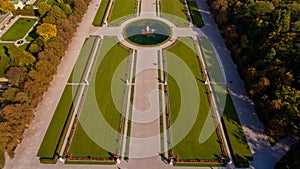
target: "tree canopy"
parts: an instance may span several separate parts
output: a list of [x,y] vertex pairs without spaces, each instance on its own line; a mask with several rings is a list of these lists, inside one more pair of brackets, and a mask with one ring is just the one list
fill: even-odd
[[0,13],[4,14],[8,12],[10,12],[16,9],[15,8],[14,6],[10,1],[0,0]]
[[8,54],[11,59],[11,65],[14,66],[19,66],[23,67],[32,68],[34,63],[36,60],[34,56],[30,53],[23,50],[19,48],[13,44],[7,44],[6,46],[8,50]]
[[227,45],[231,51],[233,59],[239,67],[240,73],[245,80],[246,88],[251,98],[255,104],[256,111],[262,121],[265,123],[266,131],[271,137],[278,138],[285,136],[292,129],[299,130],[300,110],[300,37],[300,1],[283,0],[265,1],[247,1],[229,0],[225,2],[224,0],[209,0],[208,2],[219,26],[222,31]]
[[46,41],[47,41],[52,37],[56,36],[57,34],[57,32],[56,25],[51,24],[47,23],[42,23],[41,25],[37,27],[37,29],[36,33],[40,36]]

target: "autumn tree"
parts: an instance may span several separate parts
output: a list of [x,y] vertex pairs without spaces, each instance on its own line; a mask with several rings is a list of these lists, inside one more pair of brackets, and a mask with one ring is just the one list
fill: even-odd
[[53,37],[57,35],[57,32],[56,25],[51,24],[47,23],[45,23],[41,24],[41,25],[37,27],[37,29],[36,33],[43,38],[45,42],[49,40],[52,36]]
[[7,44],[6,46],[8,50],[9,57],[11,58],[11,66],[19,66],[28,68],[32,68],[35,61],[36,61],[35,57],[30,54],[30,53],[23,50],[19,48],[13,44]]
[[36,38],[30,45],[29,50],[30,52],[35,54],[41,51],[42,51],[44,44],[44,42],[42,38],[40,37]]
[[8,12],[10,12],[16,9],[15,8],[14,6],[10,1],[0,0],[0,13],[4,14]]
[[16,95],[19,90],[18,88],[9,88],[3,92],[2,95],[1,101],[4,102],[14,102],[15,98]]
[[47,14],[47,15],[43,20],[44,23],[56,24],[56,21],[59,19],[66,19],[67,17],[66,13],[58,6],[57,5],[53,5]]
[[17,87],[21,87],[27,78],[28,76],[28,72],[27,68],[23,67],[10,67],[8,71],[6,73],[6,77],[7,77],[10,84]]
[[43,17],[51,8],[52,7],[45,2],[40,2],[37,7],[38,7],[38,11],[41,17]]

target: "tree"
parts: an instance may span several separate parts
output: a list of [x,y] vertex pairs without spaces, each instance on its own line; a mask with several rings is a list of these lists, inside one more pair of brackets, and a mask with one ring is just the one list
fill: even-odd
[[41,24],[41,25],[37,27],[37,29],[36,33],[43,38],[45,42],[49,40],[52,36],[53,37],[57,35],[57,32],[56,25],[51,24],[47,23],[45,23]]
[[275,8],[275,7],[272,2],[266,1],[256,1],[252,6],[252,13],[255,15],[264,15],[272,12]]
[[16,94],[19,90],[18,88],[9,88],[2,93],[2,99],[0,100],[10,102],[14,102]]
[[11,12],[11,11],[15,10],[15,7],[14,6],[10,1],[0,0],[0,13],[4,14],[5,13]]
[[61,19],[57,20],[57,31],[59,36],[67,40],[67,41],[71,41],[70,40],[73,35],[75,31],[75,25],[68,19]]
[[34,63],[36,60],[34,56],[33,56],[28,52],[24,51],[21,49],[17,47],[13,44],[7,44],[6,46],[8,50],[9,57],[11,58],[11,66],[18,66],[25,67],[30,69],[32,68]]
[[77,12],[82,16],[86,10],[87,9],[87,5],[84,0],[74,0],[74,7],[76,11]]
[[19,92],[15,95],[15,102],[22,103],[28,103],[29,102],[29,98],[27,94],[28,93],[22,92],[21,91]]
[[8,71],[6,73],[6,77],[7,77],[10,84],[17,87],[21,87],[24,82],[25,82],[28,77],[28,72],[27,68],[23,67],[10,67]]
[[29,48],[29,51],[35,54],[39,52],[43,49],[44,43],[43,39],[40,37],[39,37],[35,39],[31,44]]
[[51,8],[52,7],[45,2],[40,2],[38,5],[38,11],[41,17],[43,17]]
[[70,15],[72,12],[72,10],[69,4],[62,3],[60,6],[61,6],[61,9],[66,13],[64,14]]
[[58,6],[57,5],[53,5],[47,15],[48,16],[52,17],[56,20],[61,19],[66,19],[67,17],[66,13]]

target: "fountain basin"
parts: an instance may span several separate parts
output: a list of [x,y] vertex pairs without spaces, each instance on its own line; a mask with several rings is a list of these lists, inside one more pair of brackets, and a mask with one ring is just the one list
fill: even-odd
[[125,40],[136,45],[147,46],[154,46],[162,44],[166,42],[170,37],[171,33],[170,29],[168,25],[160,21],[153,19],[143,19],[141,20],[135,21],[130,23],[124,28],[123,33]]

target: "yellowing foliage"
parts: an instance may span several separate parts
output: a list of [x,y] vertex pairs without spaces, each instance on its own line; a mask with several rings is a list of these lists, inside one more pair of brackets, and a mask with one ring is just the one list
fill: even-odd
[[8,1],[0,0],[0,13],[5,13],[15,10],[15,9],[14,5],[10,2]]
[[56,25],[51,24],[47,23],[45,23],[41,24],[41,25],[37,27],[37,29],[36,33],[44,39],[44,41],[46,41],[50,39],[52,37],[56,36],[57,34],[57,30]]

